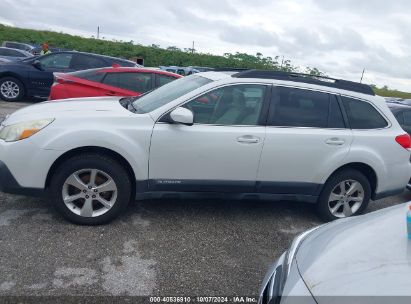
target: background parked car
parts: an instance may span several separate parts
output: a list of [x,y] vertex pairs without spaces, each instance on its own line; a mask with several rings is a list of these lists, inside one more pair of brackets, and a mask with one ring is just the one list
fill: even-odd
[[53,72],[71,72],[81,70],[111,66],[114,64],[127,67],[134,67],[139,66],[135,63],[127,60],[95,54],[79,52],[61,52],[59,53],[53,53],[38,57],[34,57],[15,62],[4,63],[0,65],[0,98],[6,101],[18,101],[25,97],[37,96],[47,98],[50,93],[50,89],[54,79]]
[[32,44],[16,42],[12,41],[4,41],[1,46],[4,47],[16,49],[23,50],[32,53],[32,50],[36,48],[37,46]]
[[278,303],[376,303],[387,303],[388,297],[404,297],[404,302],[400,300],[394,303],[408,303],[411,292],[410,287],[411,283],[410,268],[411,263],[410,242],[407,238],[406,215],[408,209],[406,203],[358,217],[333,222],[308,231],[295,238],[289,250],[283,254],[267,273],[260,294],[259,304]]
[[34,57],[32,56],[34,55],[29,52],[23,50],[15,49],[4,47],[0,47],[0,58],[6,59],[9,61],[14,61],[23,59],[31,57]]
[[409,105],[397,103],[388,103],[388,106],[400,124],[403,129],[409,134],[411,135],[411,106]]
[[55,73],[55,81],[51,89],[49,100],[80,97],[107,96],[138,96],[154,89],[174,80],[183,77],[179,75],[159,70],[150,69],[132,68],[114,67],[112,68],[107,68],[93,69],[64,74],[62,73]]
[[173,73],[175,73],[183,76],[187,76],[193,74],[201,72],[191,67],[187,67],[169,66],[160,66],[160,69],[166,71]]
[[[401,126],[407,133],[411,135],[411,106],[405,104],[399,103],[387,103],[388,106],[393,113],[396,118]],[[411,191],[411,179],[407,185],[407,189]]]

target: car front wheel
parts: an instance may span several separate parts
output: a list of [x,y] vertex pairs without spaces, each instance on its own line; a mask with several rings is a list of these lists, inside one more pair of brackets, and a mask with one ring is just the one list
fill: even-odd
[[119,214],[125,210],[130,200],[131,190],[131,184],[130,179],[125,169],[114,159],[96,154],[86,154],[74,157],[62,163],[57,169],[52,177],[50,184],[50,191],[52,202],[60,213],[68,220],[74,223],[84,225],[97,225],[107,223],[116,218]]
[[325,185],[320,196],[317,206],[317,210],[321,218],[326,221],[349,217],[361,214],[366,208],[370,200],[371,194],[371,187],[367,178],[360,171],[348,169],[338,172],[329,179]]
[[0,80],[0,98],[6,101],[11,101],[9,102],[18,101],[22,99],[23,99],[25,95],[25,91],[24,86],[21,81],[13,77],[6,77],[1,79]]

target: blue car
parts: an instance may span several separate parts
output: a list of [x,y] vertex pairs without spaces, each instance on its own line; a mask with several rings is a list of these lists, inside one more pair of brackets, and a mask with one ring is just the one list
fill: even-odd
[[125,67],[139,67],[136,63],[128,60],[88,53],[69,51],[65,52],[53,53],[38,57],[33,57],[13,62],[0,62],[0,98],[6,101],[17,101],[27,97],[34,97],[48,98],[54,78],[53,72],[70,72],[88,69],[106,67],[117,65]]

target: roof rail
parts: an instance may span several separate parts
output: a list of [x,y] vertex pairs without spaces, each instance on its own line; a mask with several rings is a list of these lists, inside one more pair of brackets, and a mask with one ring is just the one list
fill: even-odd
[[251,69],[241,68],[232,68],[228,67],[226,68],[213,68],[213,71],[218,72],[239,72],[248,71]]
[[375,96],[375,93],[369,85],[363,84],[356,82],[349,81],[322,76],[318,76],[314,75],[298,73],[288,72],[275,71],[271,70],[246,70],[232,75],[232,77],[239,78],[254,78],[273,79],[289,81],[305,83],[318,85],[336,88]]

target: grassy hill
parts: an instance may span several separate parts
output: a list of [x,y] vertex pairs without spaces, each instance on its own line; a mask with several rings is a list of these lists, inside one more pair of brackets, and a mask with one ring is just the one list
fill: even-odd
[[40,44],[46,41],[52,46],[56,46],[80,51],[89,52],[118,57],[127,58],[127,59],[138,56],[142,56],[145,60],[145,66],[151,66],[168,65],[191,66],[227,67],[240,68],[249,68],[272,69],[292,70],[293,68],[288,60],[284,63],[282,69],[277,58],[263,57],[260,53],[255,56],[240,53],[232,54],[225,54],[225,56],[220,56],[208,54],[194,53],[180,50],[175,47],[170,47],[170,50],[160,48],[156,46],[145,46],[132,42],[100,40],[92,38],[87,38],[49,31],[41,31],[11,27],[0,24],[0,41],[7,40]]
[[[175,65],[182,66],[204,66],[220,68],[245,68],[268,69],[288,71],[300,71],[288,60],[280,62],[279,56],[273,57],[265,57],[261,54],[251,55],[243,53],[227,53],[223,56],[219,56],[210,54],[194,53],[187,51],[180,50],[174,46],[167,49],[160,48],[156,46],[145,46],[132,42],[100,40],[92,38],[88,38],[50,31],[41,31],[11,27],[0,24],[0,42],[6,40],[40,44],[46,41],[52,46],[56,46],[75,50],[125,58],[129,59],[138,56],[142,56],[145,60],[145,66]],[[374,87],[375,94],[383,96],[406,98],[411,98],[411,93],[402,92],[385,88],[380,88]],[[303,72],[315,75],[325,75],[316,68],[308,68]]]
[[373,87],[374,92],[378,95],[380,96],[389,97],[396,97],[406,99],[411,99],[411,93],[398,91],[399,90],[393,90],[385,88],[379,88]]

